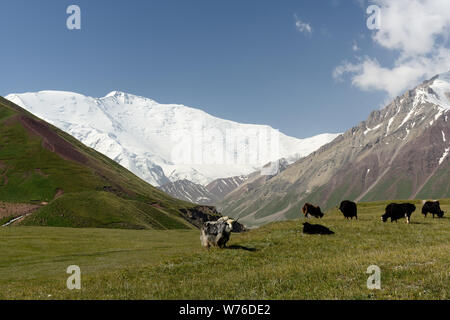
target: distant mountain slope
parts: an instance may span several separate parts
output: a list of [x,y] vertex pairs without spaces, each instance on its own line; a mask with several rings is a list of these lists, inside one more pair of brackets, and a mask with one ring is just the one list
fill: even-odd
[[217,179],[206,185],[206,189],[212,194],[219,199],[222,199],[228,194],[237,188],[243,183],[247,180],[248,176],[236,176],[234,177],[233,177]]
[[[249,174],[268,162],[284,157],[291,163],[300,158],[309,154],[335,138],[336,134],[324,134],[306,139],[296,139],[280,133],[269,126],[242,124],[214,117],[198,109],[172,104],[164,105],[147,98],[116,91],[101,98],[93,98],[70,92],[48,91],[8,95],[6,98],[71,135],[86,145],[106,155],[154,186],[158,186],[185,179],[204,186],[216,179]],[[270,150],[275,139],[279,144],[277,152],[259,152],[259,158],[251,161],[245,158],[247,152],[251,158],[255,153],[249,150],[252,139],[258,139],[258,145],[261,149]],[[236,155],[244,157],[236,160]]]
[[235,189],[247,179],[246,175],[234,177],[217,179],[205,186],[197,184],[185,179],[169,183],[157,188],[176,198],[182,200],[204,205],[214,205]]
[[204,185],[196,184],[188,180],[184,179],[169,183],[157,188],[178,199],[179,199],[199,204],[212,205],[220,199],[210,192]]
[[248,175],[217,179],[205,186],[198,184],[196,184],[188,180],[180,180],[166,184],[157,188],[178,199],[204,205],[216,205],[228,195],[238,189],[241,185],[245,184],[245,187],[239,189],[239,193],[244,189],[254,188],[255,186],[264,183],[286,169],[290,163],[284,158],[277,161],[273,161],[265,165],[259,170]]
[[8,213],[28,213],[17,222],[27,225],[85,227],[175,229],[188,229],[194,227],[180,210],[193,210],[194,204],[174,199],[142,180],[107,157],[85,146],[71,136],[41,120],[9,101],[0,97],[0,202],[2,206],[2,224],[6,222]]
[[344,199],[367,201],[391,199],[426,198],[450,198],[450,163],[449,159],[450,141],[450,126],[448,120],[450,105],[450,73],[441,74],[398,97],[384,109],[372,112],[367,120],[354,127],[307,157],[301,159],[273,178],[248,188],[250,180],[228,195],[218,206],[225,214],[241,218],[245,223],[256,225],[272,221],[299,217],[301,205],[307,200],[327,208],[337,205]]

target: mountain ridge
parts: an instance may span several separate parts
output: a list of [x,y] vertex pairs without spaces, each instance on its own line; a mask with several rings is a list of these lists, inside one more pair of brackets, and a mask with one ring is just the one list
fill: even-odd
[[[268,162],[284,157],[291,162],[306,155],[335,138],[338,134],[323,134],[304,139],[289,137],[266,125],[243,124],[229,120],[219,119],[201,110],[177,104],[160,104],[151,99],[114,90],[101,98],[94,98],[71,92],[47,90],[21,94],[11,94],[6,97],[32,113],[70,134],[85,144],[108,156],[151,184],[158,186],[179,180],[187,179],[195,183],[205,185],[217,179],[249,174]],[[251,156],[249,139],[256,133],[261,141],[257,144],[270,151],[272,137],[279,137],[279,148],[278,152],[260,153],[256,162],[236,158],[237,151],[244,151]],[[248,141],[222,141],[231,131],[236,136],[244,136]]]

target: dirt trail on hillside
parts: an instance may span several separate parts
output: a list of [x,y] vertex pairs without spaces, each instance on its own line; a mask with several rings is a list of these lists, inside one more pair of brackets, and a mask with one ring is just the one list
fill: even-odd
[[12,216],[18,216],[26,214],[35,210],[36,210],[41,207],[41,205],[37,205],[24,203],[14,203],[0,202],[0,218]]
[[12,203],[0,202],[0,218],[7,217],[14,217],[13,219],[2,225],[2,227],[5,227],[16,224],[23,220],[26,217],[38,210],[43,205],[37,205],[22,203]]

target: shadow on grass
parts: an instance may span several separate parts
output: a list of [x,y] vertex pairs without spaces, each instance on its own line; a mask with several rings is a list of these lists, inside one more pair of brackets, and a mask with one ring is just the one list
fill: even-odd
[[245,247],[240,245],[232,245],[227,247],[226,248],[226,249],[237,250],[241,250],[253,252],[258,251],[258,249],[254,248]]
[[432,221],[437,221],[441,220],[450,219],[450,217],[444,217],[440,218],[436,218],[433,220],[434,219],[429,219],[428,221],[424,219],[424,220],[420,222],[416,221],[411,221],[410,224],[418,224],[431,225],[432,223]]

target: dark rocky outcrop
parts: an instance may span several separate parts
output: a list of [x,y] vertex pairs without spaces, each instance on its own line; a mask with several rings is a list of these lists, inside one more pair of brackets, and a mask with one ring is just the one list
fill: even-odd
[[[200,228],[204,225],[203,224],[209,221],[216,221],[222,217],[222,216],[217,210],[214,206],[196,206],[196,207],[185,209],[180,209],[180,211],[184,216],[184,218],[197,227]],[[245,226],[237,221],[236,220],[233,224],[232,232],[243,232],[247,230]]]

